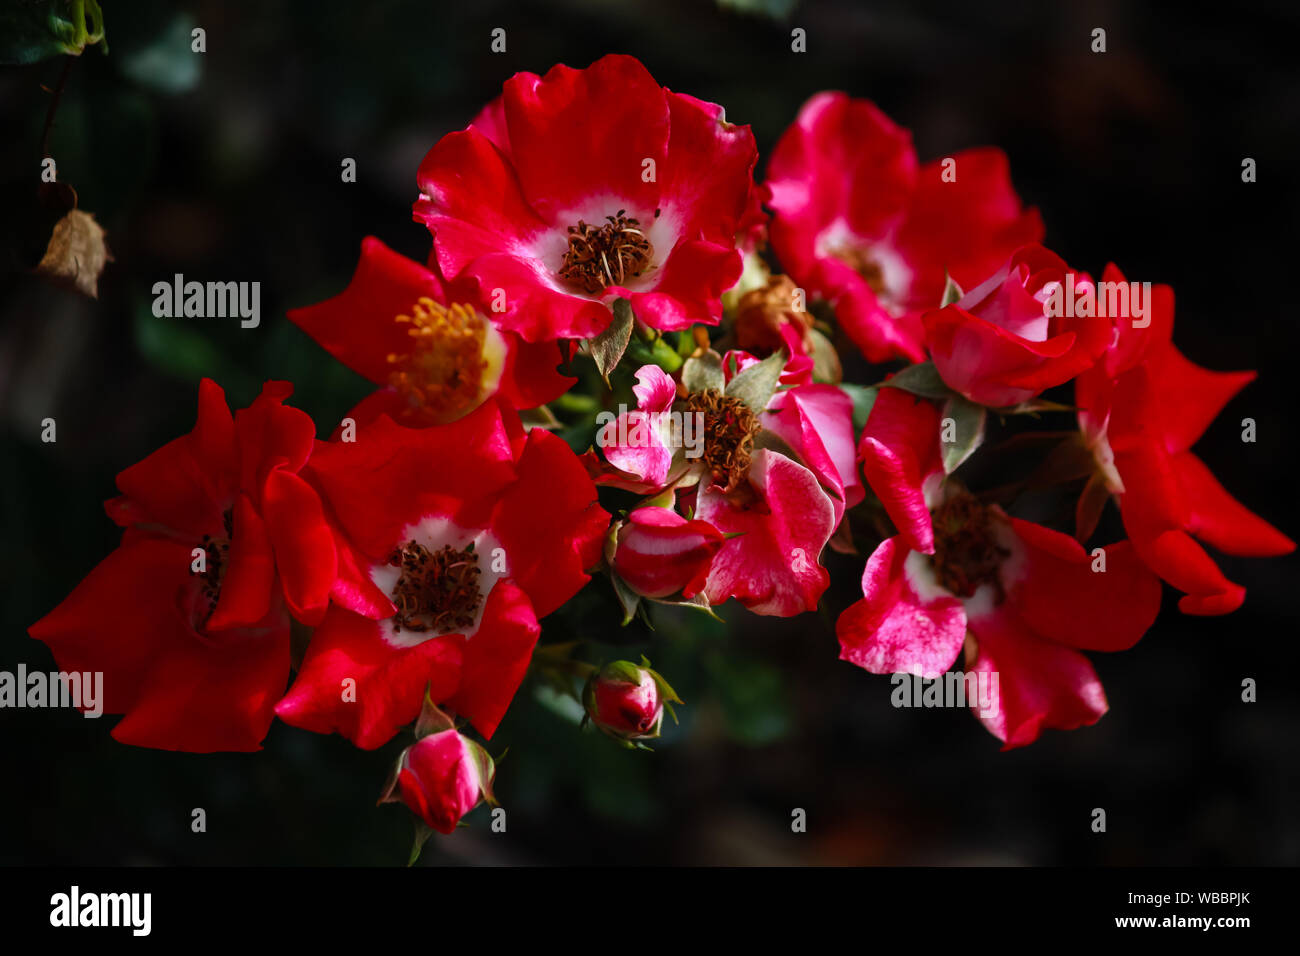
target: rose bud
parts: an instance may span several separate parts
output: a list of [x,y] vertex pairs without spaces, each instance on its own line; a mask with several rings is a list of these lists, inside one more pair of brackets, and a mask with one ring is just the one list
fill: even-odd
[[404,752],[399,765],[397,785],[401,801],[430,827],[440,833],[451,834],[461,818],[477,805],[482,796],[492,803],[491,787],[494,774],[494,762],[482,747],[452,728],[425,736]]
[[1020,247],[999,271],[946,307],[926,313],[923,317],[927,345],[939,375],[947,385],[975,403],[995,407],[1009,406],[1030,400],[1048,388],[1065,383],[1091,366],[1113,340],[1113,318],[1068,310],[1059,315],[1052,302],[1067,297],[1060,291],[1069,283],[1069,298],[1093,295],[1094,286],[1088,275],[1073,273],[1063,260],[1040,245],[1033,244]]
[[668,508],[648,506],[633,510],[618,532],[616,549],[612,561],[613,570],[637,593],[647,598],[662,598],[679,593],[686,599],[694,597],[704,586],[714,557],[727,538],[712,525],[702,520],[687,520]]
[[626,661],[613,662],[592,673],[584,687],[583,700],[589,718],[601,731],[630,747],[637,746],[634,742],[659,737],[665,706],[672,715],[671,702],[682,703],[676,694],[663,678],[648,666],[649,662],[642,658],[642,666]]

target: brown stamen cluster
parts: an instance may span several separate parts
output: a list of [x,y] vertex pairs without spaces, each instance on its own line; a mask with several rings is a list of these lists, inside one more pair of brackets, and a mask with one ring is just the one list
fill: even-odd
[[472,626],[482,595],[479,584],[480,570],[472,544],[465,549],[455,550],[446,545],[434,552],[412,540],[392,551],[388,564],[402,571],[391,597],[397,609],[393,617],[394,630],[399,633],[404,628],[411,631],[445,633]]
[[993,515],[969,493],[960,493],[950,497],[933,514],[935,549],[933,564],[939,584],[954,594],[963,597],[971,597],[982,584],[989,583],[994,586],[997,602],[1001,604],[1005,594],[998,572],[1000,564],[1011,553],[997,543]]
[[201,540],[201,546],[205,552],[204,572],[201,576],[200,594],[207,604],[207,609],[203,619],[204,624],[209,619],[214,611],[219,598],[221,585],[227,565],[231,539],[233,535],[233,514],[231,509],[227,509],[223,515],[225,538],[218,538],[204,533]]
[[733,329],[738,347],[757,355],[768,355],[785,345],[781,333],[785,324],[793,325],[806,343],[814,322],[813,316],[806,311],[795,307],[795,296],[797,289],[793,280],[787,275],[772,276],[765,285],[745,293],[736,304]]
[[745,478],[751,463],[755,436],[762,429],[758,417],[745,403],[735,397],[727,396],[715,389],[693,393],[685,399],[685,413],[702,413],[704,424],[702,461],[714,482],[730,494]]
[[625,216],[625,209],[607,218],[606,224],[596,227],[579,220],[577,225],[568,227],[568,247],[558,274],[560,278],[590,294],[597,294],[610,285],[622,285],[627,279],[639,276],[652,265],[654,253],[653,246],[641,230],[639,220]]
[[389,354],[386,361],[396,367],[389,377],[389,383],[414,407],[427,413],[430,419],[466,408],[478,399],[487,365],[484,356],[487,328],[485,321],[472,306],[459,304],[445,306],[428,297],[421,297],[415,304],[410,315],[402,314],[393,318],[396,323],[410,325],[408,333],[412,340],[411,352]]

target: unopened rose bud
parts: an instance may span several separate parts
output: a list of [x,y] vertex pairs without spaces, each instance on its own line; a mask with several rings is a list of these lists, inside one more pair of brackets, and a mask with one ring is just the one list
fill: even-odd
[[668,508],[648,506],[634,510],[619,530],[612,565],[614,570],[634,592],[648,598],[661,598],[680,593],[685,600],[694,597],[704,586],[714,556],[726,541],[725,536],[709,523],[699,520],[687,520]]
[[671,710],[671,702],[682,703],[676,694],[663,678],[649,667],[625,661],[619,661],[606,665],[591,675],[584,688],[583,699],[589,719],[603,732],[633,747],[635,741],[658,738],[666,705]]
[[452,833],[461,818],[476,806],[482,796],[490,799],[494,767],[492,759],[481,746],[451,728],[422,738],[406,750],[402,756],[397,781],[401,800],[432,829],[444,834]]

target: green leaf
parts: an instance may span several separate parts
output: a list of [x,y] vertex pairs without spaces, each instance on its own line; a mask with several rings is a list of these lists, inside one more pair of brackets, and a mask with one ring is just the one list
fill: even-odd
[[782,349],[758,363],[747,368],[735,375],[725,389],[725,396],[737,398],[757,414],[764,413],[778,385],[780,376],[789,358],[788,353]]
[[932,362],[926,361],[905,368],[881,384],[885,386],[899,388],[921,397],[935,399],[946,398],[953,394],[950,388],[944,383]]
[[939,308],[943,308],[958,301],[963,297],[964,293],[960,286],[946,272],[945,277],[945,286]]
[[853,426],[855,433],[860,433],[864,429],[879,392],[880,385],[876,385],[868,387],[850,383],[840,383],[839,388],[848,394],[853,402]]
[[101,43],[105,37],[102,12],[97,0],[11,0],[0,7],[0,64],[28,64],[64,54],[80,56],[86,46]]
[[614,302],[612,321],[598,336],[588,341],[590,353],[606,385],[610,386],[609,375],[617,366],[627,349],[634,323],[634,318],[630,302],[622,297]]
[[418,859],[425,844],[435,831],[421,820],[417,819],[415,823],[415,836],[411,852],[408,861],[408,867],[413,865]]
[[[941,417],[942,454],[945,473],[952,474],[983,442],[987,411],[984,407],[971,402],[960,396],[953,395],[943,406]],[[946,441],[950,419],[952,423],[955,441]]]
[[711,390],[722,392],[725,387],[725,382],[720,354],[710,348],[698,357],[687,359],[682,368],[682,382],[689,393],[699,393]]
[[838,384],[842,378],[842,366],[837,352],[830,340],[818,330],[814,329],[808,333],[812,346],[811,353],[814,361],[813,376],[814,382],[821,383]]
[[610,576],[617,598],[624,612],[624,617],[621,623],[624,627],[632,620],[636,613],[641,600],[640,595],[633,591],[629,585],[615,572],[611,568]]

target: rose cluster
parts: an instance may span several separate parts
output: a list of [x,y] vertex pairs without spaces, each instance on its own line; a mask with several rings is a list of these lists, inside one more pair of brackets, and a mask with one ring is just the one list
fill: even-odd
[[[792,616],[816,610],[829,583],[825,551],[863,555],[862,594],[835,622],[841,658],[873,673],[938,678],[954,668],[997,674],[998,699],[977,716],[1007,748],[1098,721],[1108,704],[1087,653],[1129,649],[1156,619],[1164,580],[1180,592],[1183,613],[1226,614],[1242,604],[1244,589],[1224,576],[1204,546],[1235,555],[1280,555],[1294,543],[1230,496],[1190,448],[1253,372],[1212,372],[1187,360],[1172,343],[1173,291],[1128,280],[1111,264],[1097,282],[1043,246],[1043,221],[1015,195],[1003,152],[980,147],[922,163],[907,132],[869,102],[833,92],[812,96],[772,151],[760,184],[755,137],[715,105],[661,87],[635,58],[611,54],[586,68],[515,74],[465,129],[442,136],[420,165],[414,215],[433,239],[423,264],[366,237],[352,282],[335,298],[289,312],[291,321],[376,387],[324,441],[283,382],[269,382],[250,406],[232,413],[218,384],[201,382],[195,428],[121,473],[107,513],[123,530],[120,546],[31,630],[66,670],[100,671],[120,742],[194,752],[259,749],[273,719],[376,749],[415,725],[384,796],[406,803],[426,828],[445,833],[492,791],[491,739],[530,668],[567,686],[597,728],[629,748],[655,738],[678,696],[647,661],[584,662],[570,646],[539,642],[543,622],[598,574],[611,583],[626,622],[655,602],[711,611],[733,598],[754,614]],[[1020,493],[1050,489],[1066,504],[1067,522],[1023,518]],[[1009,446],[1043,450],[1034,468],[1013,474]],[[875,369],[874,381],[846,382],[844,368]]]

